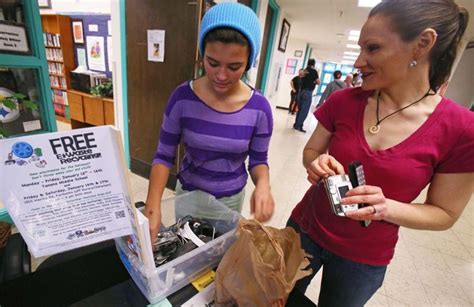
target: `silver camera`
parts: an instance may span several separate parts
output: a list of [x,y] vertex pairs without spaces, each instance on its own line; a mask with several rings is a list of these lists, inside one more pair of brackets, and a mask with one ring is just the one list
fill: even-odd
[[353,188],[349,176],[345,174],[341,175],[337,175],[328,177],[323,180],[330,204],[334,213],[339,216],[345,216],[345,213],[351,211],[358,210],[358,204],[341,204],[341,200],[349,190]]

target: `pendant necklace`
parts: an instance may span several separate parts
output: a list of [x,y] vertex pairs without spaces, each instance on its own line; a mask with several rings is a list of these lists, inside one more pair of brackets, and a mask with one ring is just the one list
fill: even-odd
[[435,95],[435,93],[430,93],[431,88],[423,95],[424,96],[414,102],[409,104],[408,105],[397,110],[387,115],[381,119],[379,119],[379,105],[381,93],[381,91],[380,90],[377,97],[376,114],[377,122],[373,125],[369,127],[369,132],[372,134],[377,134],[380,130],[380,123],[384,120],[393,115],[419,102],[425,98],[426,97],[431,95]]

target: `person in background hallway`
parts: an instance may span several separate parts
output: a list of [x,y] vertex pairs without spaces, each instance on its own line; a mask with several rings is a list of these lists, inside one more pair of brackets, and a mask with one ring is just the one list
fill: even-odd
[[312,94],[315,88],[320,82],[318,73],[315,69],[315,59],[309,59],[308,64],[304,72],[304,75],[301,80],[301,88],[298,99],[298,110],[293,128],[297,130],[302,132],[306,132],[303,128],[303,124],[308,114],[311,105],[312,99]]
[[[312,185],[293,211],[287,224],[299,232],[303,248],[314,257],[309,259],[313,274],[298,281],[295,286],[304,292],[317,272],[323,268],[318,306],[363,306],[382,285],[387,267],[394,255],[400,226],[414,229],[438,231],[449,229],[458,220],[474,191],[474,113],[453,101],[436,94],[440,87],[449,78],[459,45],[468,23],[468,12],[451,0],[384,0],[373,8],[361,30],[359,41],[361,51],[354,66],[360,70],[364,79],[361,87],[349,88],[335,92],[315,113],[318,124],[303,152],[303,162]],[[342,196],[341,204],[366,204],[368,205],[347,213],[342,217],[333,213],[321,178],[348,172],[347,165],[353,161],[361,161],[365,171],[366,184],[350,190]],[[412,203],[428,184],[426,200],[417,203]],[[373,221],[367,228],[359,224],[364,220]]]
[[[161,225],[161,198],[169,176],[169,169],[175,164],[177,147],[183,140],[185,152],[177,177],[176,194],[180,195],[187,191],[201,190],[213,195],[223,204],[236,211],[241,212],[249,170],[255,188],[250,199],[251,211],[257,220],[265,222],[273,215],[274,203],[270,187],[267,153],[273,128],[273,121],[270,104],[264,96],[241,80],[244,73],[251,68],[260,49],[261,39],[260,21],[250,8],[238,3],[220,3],[209,9],[203,17],[198,39],[199,49],[206,75],[198,79],[186,82],[177,87],[170,97],[164,113],[157,151],[152,163],[145,213],[149,219],[151,240],[154,242]],[[244,164],[248,156],[248,167]]]
[[342,75],[341,71],[337,70],[333,73],[334,79],[334,80],[329,83],[325,89],[316,107],[319,108],[326,100],[332,93],[338,90],[346,88],[346,83],[339,79],[343,76]]
[[301,85],[301,79],[304,75],[304,71],[305,70],[301,69],[298,71],[298,75],[293,78],[290,82],[291,90],[290,94],[290,98],[289,113],[294,114],[296,113],[298,109],[297,102],[300,89]]
[[346,85],[346,87],[353,87],[352,83],[353,79],[353,75],[351,74],[347,74],[345,78],[344,82]]
[[363,81],[360,73],[354,73],[353,76],[352,85],[353,87],[357,87],[361,86]]

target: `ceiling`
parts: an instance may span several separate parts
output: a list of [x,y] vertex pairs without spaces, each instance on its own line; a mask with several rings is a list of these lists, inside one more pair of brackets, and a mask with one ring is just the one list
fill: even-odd
[[[357,44],[356,42],[348,41],[348,35],[350,30],[360,30],[368,15],[370,8],[357,7],[358,0],[277,0],[284,17],[291,23],[290,37],[294,39],[299,39],[308,42],[313,49],[313,56],[329,62],[341,62],[343,59],[344,51],[357,51],[357,49],[352,49],[346,48],[346,44]],[[468,9],[471,18],[469,38],[474,36],[474,0],[459,0],[455,1]]]

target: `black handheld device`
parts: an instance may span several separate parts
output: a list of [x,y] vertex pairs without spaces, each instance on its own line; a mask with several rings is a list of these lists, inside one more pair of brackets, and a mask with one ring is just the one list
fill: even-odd
[[[357,161],[354,161],[349,164],[348,168],[349,172],[349,177],[353,188],[366,184],[364,172],[361,162]],[[368,227],[372,221],[368,220],[363,220],[365,221],[360,221],[360,224],[364,227]],[[367,204],[358,204],[359,208],[361,208],[367,206]]]

